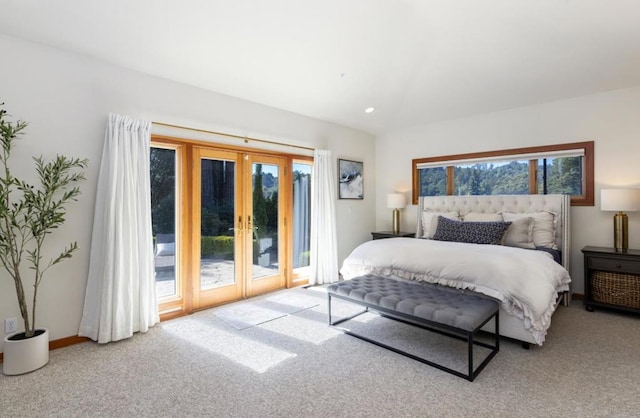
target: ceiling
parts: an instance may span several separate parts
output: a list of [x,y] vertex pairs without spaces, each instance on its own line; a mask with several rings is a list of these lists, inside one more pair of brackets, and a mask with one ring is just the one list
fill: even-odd
[[[377,134],[389,130],[640,85],[640,9],[636,0],[481,0],[157,0],[0,0],[0,33],[83,54],[99,60],[179,82]],[[373,114],[363,112],[369,106],[375,107]]]

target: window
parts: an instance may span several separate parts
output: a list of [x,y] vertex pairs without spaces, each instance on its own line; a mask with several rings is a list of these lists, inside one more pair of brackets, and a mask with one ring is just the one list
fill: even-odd
[[176,181],[177,159],[177,149],[168,147],[164,148],[156,145],[151,147],[150,158],[151,197],[152,227],[154,242],[154,260],[156,283],[156,294],[159,299],[174,297],[179,294],[176,271],[176,251],[177,185]]
[[454,166],[454,194],[458,195],[525,194],[529,193],[529,182],[528,178],[529,166],[529,162],[525,160],[514,160],[510,161],[500,161],[493,163],[459,164]]
[[312,161],[293,161],[293,191],[292,198],[293,202],[292,209],[293,231],[293,256],[292,260],[294,272],[294,280],[302,277],[306,278],[308,274],[307,268],[310,264],[309,260],[310,254],[310,245],[311,187],[311,181]]
[[457,195],[539,194],[567,193],[571,195],[572,205],[592,206],[594,202],[593,191],[593,154],[594,142],[584,142],[486,152],[416,159],[413,160],[413,203],[417,204],[418,196]]
[[537,178],[538,194],[550,194],[557,193],[575,195],[582,195],[582,187],[583,169],[582,158],[578,157],[566,157],[564,158],[543,158],[538,160]]
[[433,167],[431,168],[424,168],[419,170],[419,196],[430,196],[447,195],[447,171],[446,167]]

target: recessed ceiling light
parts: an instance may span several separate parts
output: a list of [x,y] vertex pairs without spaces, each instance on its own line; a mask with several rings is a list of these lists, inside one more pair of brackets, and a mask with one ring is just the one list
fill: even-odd
[[373,107],[369,107],[365,109],[365,113],[371,113],[376,109]]

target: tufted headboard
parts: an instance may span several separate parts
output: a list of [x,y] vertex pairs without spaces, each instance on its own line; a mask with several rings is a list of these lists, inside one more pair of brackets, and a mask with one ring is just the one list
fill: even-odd
[[556,245],[560,249],[562,258],[562,265],[569,271],[570,247],[570,221],[569,217],[570,207],[570,195],[549,194],[547,195],[489,195],[467,196],[424,196],[419,198],[418,204],[416,237],[421,238],[423,233],[422,216],[422,211],[452,212],[457,211],[463,214],[470,212],[490,213],[505,212],[525,213],[529,212],[548,211],[556,214]]

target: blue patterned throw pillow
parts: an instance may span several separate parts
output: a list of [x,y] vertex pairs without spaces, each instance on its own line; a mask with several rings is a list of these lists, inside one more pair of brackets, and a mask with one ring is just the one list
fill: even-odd
[[452,220],[439,216],[436,231],[432,238],[435,240],[460,242],[467,243],[482,244],[501,245],[504,236],[511,222],[468,222]]

